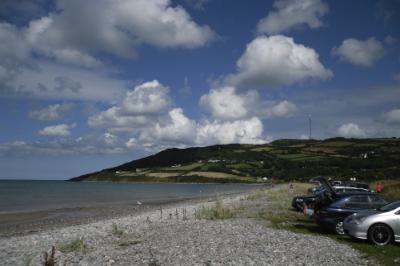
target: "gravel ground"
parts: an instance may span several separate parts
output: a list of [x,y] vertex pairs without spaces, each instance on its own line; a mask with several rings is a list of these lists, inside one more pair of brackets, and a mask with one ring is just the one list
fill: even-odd
[[[50,252],[52,246],[56,247],[55,258],[58,265],[240,265],[377,265],[374,261],[369,260],[357,251],[346,245],[338,243],[324,236],[319,237],[288,232],[271,228],[264,222],[244,217],[225,220],[199,220],[194,217],[194,212],[202,206],[213,204],[210,201],[200,203],[182,203],[162,210],[154,210],[135,215],[100,221],[89,224],[79,225],[22,236],[6,237],[0,238],[0,265],[43,265],[43,252]],[[86,247],[84,251],[62,252],[57,249],[76,239],[81,239]],[[239,207],[250,203],[241,196],[223,198],[224,204]],[[185,209],[186,216],[182,215]]]

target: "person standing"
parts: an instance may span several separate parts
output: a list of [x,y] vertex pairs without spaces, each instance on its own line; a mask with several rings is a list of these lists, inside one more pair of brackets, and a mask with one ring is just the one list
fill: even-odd
[[377,182],[375,186],[375,190],[377,193],[381,193],[382,191],[382,184],[379,182]]

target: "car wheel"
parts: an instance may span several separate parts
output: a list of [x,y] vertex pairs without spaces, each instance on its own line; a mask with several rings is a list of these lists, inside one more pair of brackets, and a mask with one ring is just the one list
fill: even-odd
[[386,245],[392,241],[393,235],[392,231],[387,225],[383,224],[376,224],[371,227],[368,232],[368,236],[370,241],[377,245]]
[[336,233],[339,235],[343,235],[345,234],[343,226],[343,222],[342,220],[338,220],[335,225],[335,229],[334,227]]

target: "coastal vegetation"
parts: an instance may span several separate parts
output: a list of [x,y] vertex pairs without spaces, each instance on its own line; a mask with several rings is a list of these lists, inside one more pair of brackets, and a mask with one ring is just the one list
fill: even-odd
[[64,253],[77,252],[86,252],[84,251],[88,248],[87,247],[85,243],[82,239],[75,239],[63,244],[61,244],[58,248],[59,250]]
[[232,207],[230,207],[224,206],[223,202],[221,200],[217,200],[214,206],[206,207],[202,206],[200,209],[196,210],[196,211],[195,215],[196,219],[219,220],[234,218],[237,214],[239,210]]
[[196,183],[251,183],[262,182],[266,178],[281,181],[294,180],[307,180],[314,175],[323,175],[339,179],[347,179],[351,177],[355,177],[360,180],[372,181],[386,179],[398,179],[400,175],[400,139],[396,138],[384,139],[355,139],[334,138],[323,140],[299,140],[291,139],[274,141],[268,144],[256,145],[244,145],[238,144],[220,145],[182,149],[168,149],[151,156],[129,162],[113,168],[106,169],[71,179],[71,181],[102,181],[125,182],[173,182]]

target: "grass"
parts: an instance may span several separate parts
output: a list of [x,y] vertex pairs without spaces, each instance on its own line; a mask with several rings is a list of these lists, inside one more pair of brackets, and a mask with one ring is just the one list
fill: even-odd
[[117,239],[114,243],[118,246],[121,247],[125,247],[135,245],[141,243],[142,241],[140,237],[140,236],[133,234],[129,234],[122,230],[118,228],[117,224],[113,224],[112,227],[111,233],[115,236],[117,237]]
[[120,236],[124,235],[125,232],[122,230],[118,228],[117,224],[114,223],[112,226],[112,231],[111,231],[113,235]]
[[224,206],[222,201],[221,200],[217,200],[214,206],[208,207],[204,207],[204,206],[197,210],[196,209],[195,217],[198,219],[216,220],[233,218],[237,215],[238,211],[239,210],[235,209]]
[[76,239],[66,243],[60,245],[58,249],[62,252],[66,253],[77,252],[85,252],[87,248],[86,244],[85,243],[82,239]]
[[[385,199],[392,201],[400,200],[400,181],[398,180],[382,180],[384,181],[380,181],[382,185],[383,188],[382,193]],[[376,182],[374,182],[370,184],[370,186],[373,190],[375,187]]]
[[271,191],[267,190],[263,189],[264,190],[259,190],[253,191],[247,196],[247,200],[254,201],[264,197],[268,196],[268,193]]
[[258,213],[257,217],[270,222],[274,228],[291,231],[297,233],[317,235],[323,235],[331,238],[337,241],[351,246],[366,255],[385,265],[391,266],[398,265],[400,257],[400,244],[393,244],[382,247],[373,245],[366,241],[358,241],[346,236],[340,236],[325,230],[316,224],[314,220],[307,217],[301,213],[295,212],[290,209],[292,196],[299,194],[305,194],[310,185],[301,183],[294,183],[294,194],[289,193],[287,188],[283,187],[278,189],[269,191],[267,197],[270,203],[270,204],[266,210]]

